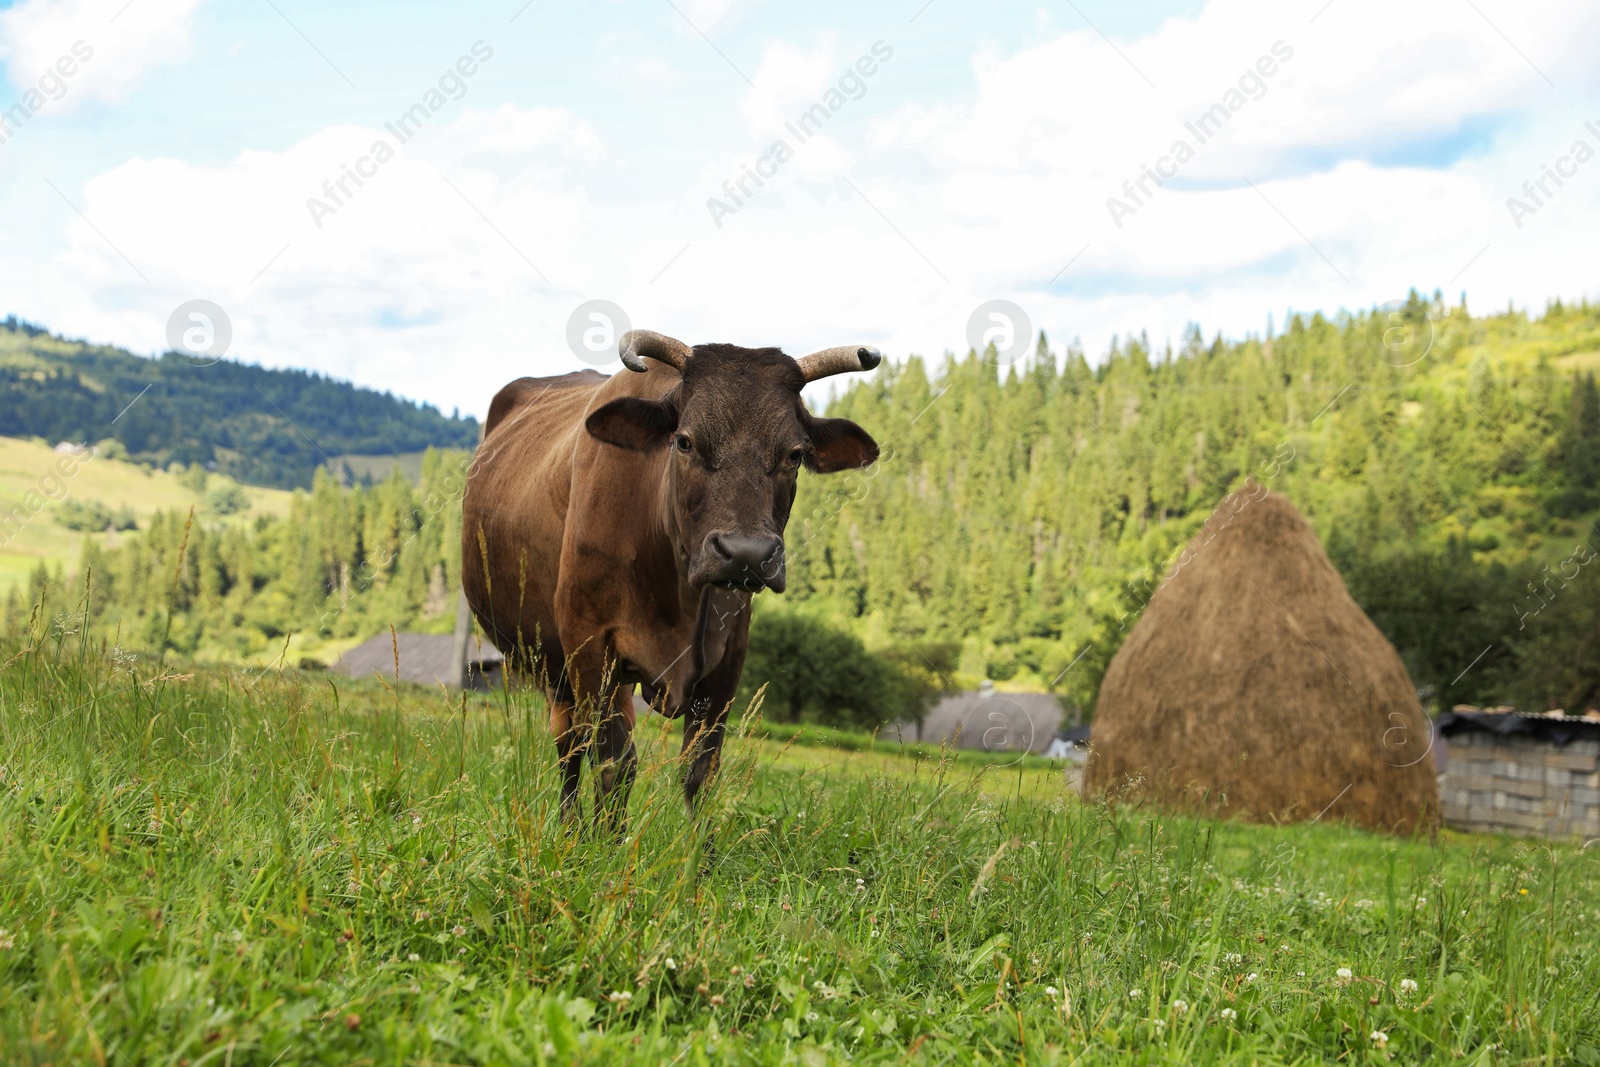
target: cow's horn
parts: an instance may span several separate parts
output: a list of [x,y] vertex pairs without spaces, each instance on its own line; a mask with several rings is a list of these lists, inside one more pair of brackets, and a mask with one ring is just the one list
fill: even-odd
[[619,353],[622,363],[631,370],[642,373],[648,369],[643,359],[649,358],[668,364],[681,372],[691,352],[690,348],[682,342],[651,331],[641,330],[630,330],[623,335],[619,342]]
[[883,355],[876,347],[849,345],[824,349],[802,357],[797,360],[807,383],[836,374],[872,370],[880,364]]

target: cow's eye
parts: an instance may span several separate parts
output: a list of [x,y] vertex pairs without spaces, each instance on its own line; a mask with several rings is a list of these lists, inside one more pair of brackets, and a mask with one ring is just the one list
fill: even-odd
[[692,443],[689,437],[683,434],[677,434],[674,439],[674,443],[678,450],[686,453],[690,451],[692,447]]
[[790,450],[788,457],[788,462],[792,465],[798,465],[803,461],[806,451],[804,446],[796,446]]

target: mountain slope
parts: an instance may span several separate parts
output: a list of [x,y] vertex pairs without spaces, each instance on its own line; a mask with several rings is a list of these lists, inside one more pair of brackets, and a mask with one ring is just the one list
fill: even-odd
[[278,487],[310,487],[313,471],[340,454],[379,455],[420,452],[429,447],[473,448],[479,435],[476,419],[447,417],[432,407],[300,370],[273,370],[226,360],[199,367],[172,353],[150,360],[116,348],[63,339],[12,318],[0,323],[0,436],[79,442],[118,441],[134,461],[164,467],[173,462],[210,464],[241,482]]

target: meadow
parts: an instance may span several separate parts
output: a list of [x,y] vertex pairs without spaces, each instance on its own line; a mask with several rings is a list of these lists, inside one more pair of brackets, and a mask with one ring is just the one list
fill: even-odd
[[[30,577],[42,563],[53,572],[73,573],[78,568],[85,540],[108,546],[128,538],[130,534],[85,533],[68,530],[57,520],[63,501],[98,503],[114,510],[128,509],[144,529],[152,516],[163,511],[187,513],[192,507],[205,516],[205,498],[176,474],[101,454],[80,462],[71,477],[63,480],[55,499],[49,498],[53,482],[44,482],[61,458],[51,445],[34,440],[0,437],[0,515],[22,507],[25,520],[0,534],[0,600],[14,587],[26,600]],[[281,490],[246,485],[242,489],[250,507],[224,521],[208,515],[208,521],[245,522],[261,517],[287,514],[291,494]],[[35,513],[25,503],[31,493],[49,500]]]
[[878,742],[855,751],[763,736],[758,709],[747,709],[704,810],[691,820],[679,800],[674,727],[653,716],[640,721],[641,768],[624,837],[565,827],[557,815],[554,755],[539,698],[523,691],[471,696],[291,670],[196,667],[126,652],[66,615],[36,624],[0,656],[0,1061],[23,1064],[877,1063],[1600,1063],[1600,873],[1596,849],[1452,833],[1401,840],[1335,825],[1255,826],[1081,802],[1044,761],[965,757]]

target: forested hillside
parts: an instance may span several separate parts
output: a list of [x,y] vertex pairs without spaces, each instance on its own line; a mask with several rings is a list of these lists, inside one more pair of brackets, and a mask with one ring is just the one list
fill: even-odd
[[1078,350],[1050,353],[1000,374],[974,356],[938,367],[914,358],[849,387],[831,409],[870,428],[887,449],[870,477],[811,480],[790,525],[790,596],[812,601],[874,643],[946,637],[964,640],[963,671],[1049,686],[1091,705],[1103,670],[1176,553],[1199,530],[1222,495],[1252,476],[1288,497],[1309,516],[1359,602],[1400,646],[1416,681],[1437,700],[1595,701],[1600,675],[1600,570],[1592,566],[1600,469],[1600,407],[1591,370],[1600,362],[1600,307],[1554,305],[1535,323],[1520,312],[1474,319],[1465,309],[1414,298],[1403,315],[1433,346],[1413,366],[1391,366],[1371,317],[1296,316],[1272,339],[1206,343],[1195,333],[1175,352],[1153,352],[1144,340],[1128,340],[1093,367]]
[[421,451],[429,447],[474,448],[479,433],[475,419],[446,417],[432,407],[300,370],[272,370],[225,360],[201,366],[172,353],[150,360],[119,349],[66,340],[12,318],[0,322],[0,436],[44,438],[51,443],[116,441],[134,461],[155,465],[210,463],[240,482],[286,488],[310,486],[314,469],[340,454],[385,455]]
[[[1053,690],[1090,709],[1106,665],[1169,565],[1228,491],[1253,476],[1306,512],[1357,599],[1400,649],[1423,695],[1438,706],[1463,701],[1586,707],[1600,700],[1600,567],[1593,567],[1600,505],[1600,307],[1553,305],[1536,321],[1519,312],[1473,318],[1465,308],[1414,298],[1403,316],[1432,347],[1409,367],[1389,364],[1372,316],[1297,315],[1273,338],[1206,342],[1196,333],[1171,353],[1128,339],[1093,366],[1077,348],[1053,349],[1041,338],[1036,359],[999,373],[976,355],[933,362],[913,357],[848,386],[828,409],[865,425],[885,447],[878,466],[862,473],[804,478],[789,530],[789,593],[760,597],[760,612],[791,611],[851,632],[892,661],[915,666],[928,648],[955,652],[959,675]],[[371,489],[346,489],[324,474],[287,516],[218,532],[173,514],[113,550],[89,547],[95,615],[125,642],[231,655],[276,654],[292,632],[299,650],[406,626],[449,626],[457,577],[461,455],[429,454],[420,490],[399,476]],[[27,610],[21,597],[7,609],[13,622]]]

